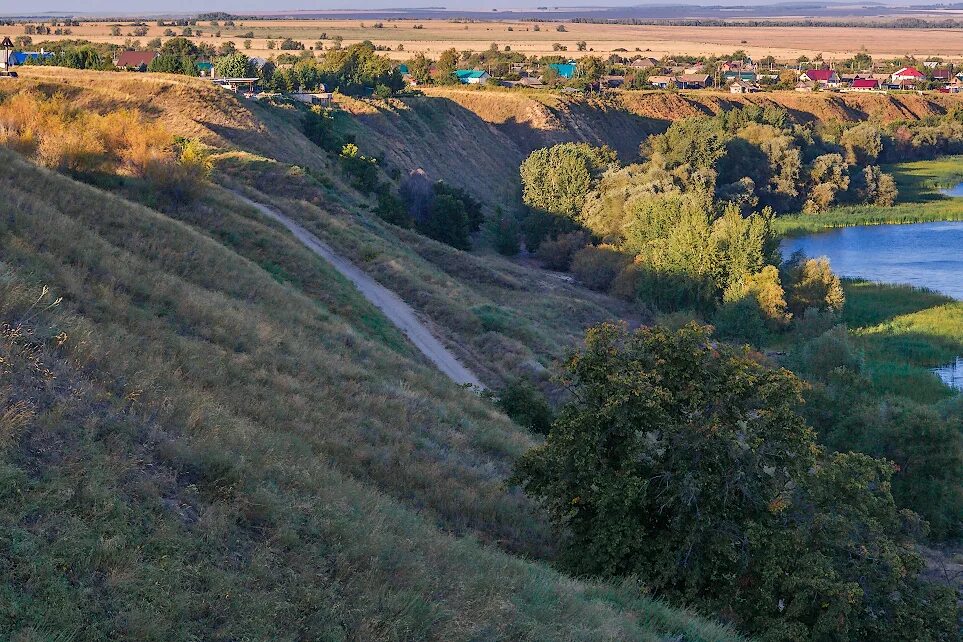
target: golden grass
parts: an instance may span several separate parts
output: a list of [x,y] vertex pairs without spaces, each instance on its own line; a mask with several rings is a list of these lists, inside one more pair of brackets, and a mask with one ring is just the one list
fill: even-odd
[[[6,606],[0,636],[31,640],[82,631],[89,640],[285,639],[567,639],[652,640],[680,636],[695,640],[733,639],[727,630],[638,596],[637,587],[581,583],[478,542],[485,539],[507,549],[544,551],[540,522],[521,497],[500,486],[507,464],[532,442],[489,405],[410,357],[390,333],[356,329],[350,318],[374,313],[332,270],[302,254],[284,233],[244,212],[216,190],[188,225],[39,169],[3,151],[0,205],[7,214],[0,223],[0,321],[24,330],[24,342],[4,339],[0,356],[9,367],[5,397],[30,391],[30,412],[4,424],[8,435],[0,460],[3,499],[0,596]],[[281,279],[248,256],[255,246],[291,255],[290,264],[306,263],[297,280]],[[53,310],[27,310],[42,283],[64,301]],[[34,360],[24,360],[22,346],[32,346]]]

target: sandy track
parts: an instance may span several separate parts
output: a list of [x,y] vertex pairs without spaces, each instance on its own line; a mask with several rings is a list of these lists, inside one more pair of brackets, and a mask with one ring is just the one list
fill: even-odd
[[414,310],[397,295],[377,282],[352,263],[338,254],[327,244],[296,222],[273,208],[235,193],[242,200],[266,216],[281,223],[306,247],[329,263],[353,284],[365,298],[383,312],[388,319],[405,334],[412,343],[441,371],[459,385],[469,384],[479,389],[485,389],[478,377],[461,363],[434,335],[418,318]]

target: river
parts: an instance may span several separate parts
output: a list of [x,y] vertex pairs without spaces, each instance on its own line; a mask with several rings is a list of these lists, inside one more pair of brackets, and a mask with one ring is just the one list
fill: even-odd
[[811,257],[828,256],[835,272],[843,277],[860,278],[876,282],[897,283],[926,288],[963,300],[963,222],[929,223],[848,227],[786,240],[780,246],[785,257],[798,250]]
[[[835,273],[845,277],[860,278],[876,282],[897,283],[926,288],[963,300],[963,222],[946,222],[896,225],[863,226],[838,229],[783,241],[781,249],[785,257],[799,250],[811,257],[828,256]],[[945,384],[963,391],[963,355],[954,362],[933,370]]]

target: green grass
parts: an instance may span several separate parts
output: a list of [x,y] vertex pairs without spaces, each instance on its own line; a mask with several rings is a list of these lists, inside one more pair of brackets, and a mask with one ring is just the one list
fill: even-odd
[[774,222],[774,230],[778,235],[787,237],[804,235],[835,228],[865,225],[900,224],[963,220],[963,199],[945,197],[937,190],[963,182],[963,156],[952,156],[930,161],[917,161],[886,166],[885,171],[892,173],[900,191],[898,202],[892,207],[865,205],[838,207],[819,214],[797,214],[777,217]]
[[865,353],[871,377],[880,393],[906,396],[923,403],[931,403],[953,395],[954,391],[943,385],[930,369],[953,361],[963,354],[963,303],[937,293],[907,286],[877,284],[864,281],[845,281],[846,298],[843,317]]
[[[537,510],[502,483],[512,461],[534,441],[485,401],[452,384],[420,361],[337,274],[302,251],[291,238],[217,189],[177,220],[37,168],[4,152],[0,188],[0,401],[0,639],[166,640],[433,639],[734,640],[728,629],[641,596],[636,585],[607,585],[569,579],[535,559],[552,554],[548,533]],[[30,308],[44,284],[52,290],[42,306]]]

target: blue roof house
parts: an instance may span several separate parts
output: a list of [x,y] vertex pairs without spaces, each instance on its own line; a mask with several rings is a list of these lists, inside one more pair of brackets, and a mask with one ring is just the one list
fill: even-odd
[[577,69],[577,65],[574,63],[551,63],[549,66],[556,71],[561,78],[570,79],[575,76]]
[[478,84],[486,82],[491,77],[485,70],[457,70],[454,72],[457,79],[463,84]]

